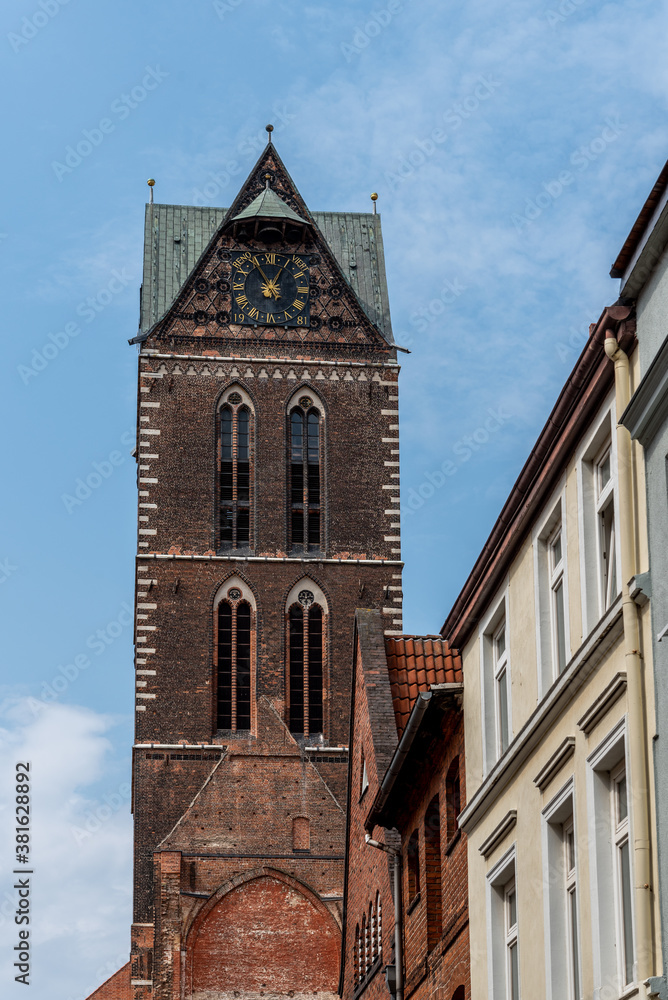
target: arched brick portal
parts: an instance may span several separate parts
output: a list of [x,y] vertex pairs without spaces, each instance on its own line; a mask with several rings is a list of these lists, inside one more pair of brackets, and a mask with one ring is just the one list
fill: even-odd
[[321,901],[307,888],[283,873],[263,869],[262,873],[242,880],[217,894],[199,913],[188,936],[186,981],[191,986],[188,996],[195,1000],[222,1000],[226,997],[264,997],[268,1000],[273,995],[336,994],[339,968],[340,932],[335,920]]

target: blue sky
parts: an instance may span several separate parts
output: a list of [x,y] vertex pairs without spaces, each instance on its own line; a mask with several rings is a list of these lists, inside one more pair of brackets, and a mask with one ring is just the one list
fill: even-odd
[[[274,122],[276,146],[311,209],[368,211],[371,191],[379,193],[395,336],[413,352],[402,356],[401,407],[405,629],[438,632],[585,340],[588,326],[618,294],[608,270],[668,154],[666,6],[657,2],[578,0],[473,0],[460,6],[431,0],[339,0],[327,3],[275,0],[162,1],[7,0],[0,16],[1,80],[5,108],[0,230],[5,326],[2,390],[5,450],[0,585],[4,627],[0,745],[2,800],[7,803],[15,761],[29,754],[34,764],[35,946],[32,996],[52,1000],[83,998],[125,960],[130,920],[130,826],[126,789],[132,732],[132,648],[123,605],[132,603],[135,509],[133,446],[136,352],[126,343],[137,331],[146,178],[156,177],[156,201],[228,206],[264,144],[264,124]],[[0,958],[3,980],[12,978],[7,946],[14,929],[2,908],[12,883],[0,885]],[[11,814],[4,806],[0,831],[2,858],[11,857]],[[100,483],[88,491],[78,485],[94,472]]]

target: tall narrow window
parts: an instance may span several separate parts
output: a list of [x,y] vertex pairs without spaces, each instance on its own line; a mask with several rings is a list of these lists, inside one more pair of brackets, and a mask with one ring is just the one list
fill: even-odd
[[408,841],[406,858],[407,864],[408,888],[408,898],[409,904],[419,894],[420,890],[419,838],[419,832],[415,830]]
[[318,551],[322,548],[321,499],[321,445],[320,438],[321,416],[310,397],[304,396],[299,399],[299,404],[290,411],[290,543],[292,548]]
[[232,391],[228,394],[225,404],[220,410],[219,425],[219,545],[221,549],[243,549],[250,547],[250,516],[251,494],[250,458],[251,442],[251,414],[240,393]]
[[297,601],[288,608],[289,693],[289,726],[291,732],[306,736],[323,733],[324,723],[323,700],[324,616],[322,607],[316,603],[313,591],[305,589],[299,592]]
[[425,815],[425,861],[427,924],[428,951],[432,950],[437,944],[441,937],[442,931],[442,898],[441,865],[440,811],[439,798],[438,794],[431,800]]
[[514,878],[505,888],[504,898],[506,951],[506,980],[507,986],[506,990],[507,1000],[519,1000],[519,973],[518,948],[517,899]]
[[217,605],[217,692],[217,729],[234,732],[251,730],[252,676],[252,657],[253,609],[243,597],[241,589],[235,586],[230,586],[225,597]]
[[549,579],[551,599],[551,614],[553,661],[556,667],[556,673],[561,673],[566,665],[565,603],[564,584],[564,565],[561,523],[550,537],[547,544],[548,554]]
[[632,912],[631,867],[629,833],[628,798],[625,767],[621,766],[611,773],[613,824],[615,851],[616,856],[614,870],[617,913],[617,938],[620,970],[624,985],[633,982],[634,962],[634,950]]
[[376,900],[376,913],[377,935],[377,957],[382,958],[383,951],[382,938],[382,933],[383,929],[382,924],[382,905],[380,893],[377,893]]
[[492,638],[495,694],[497,757],[500,757],[508,747],[509,738],[508,659],[506,640],[506,626],[505,619],[495,632]]
[[366,974],[369,965],[368,944],[368,936],[367,921],[366,915],[362,918],[361,933],[362,937],[361,966],[361,972],[363,978]]
[[594,464],[596,507],[598,526],[599,581],[602,609],[608,609],[618,593],[616,569],[616,542],[614,496],[614,486],[612,474],[612,446],[608,444]]
[[576,848],[573,821],[571,817],[563,826],[564,872],[565,872],[567,940],[568,974],[571,1000],[580,1000],[578,907],[577,898],[576,855]]
[[455,757],[451,763],[446,778],[446,833],[447,841],[450,842],[457,832],[458,826],[457,822],[459,814],[461,810],[460,791],[459,757]]

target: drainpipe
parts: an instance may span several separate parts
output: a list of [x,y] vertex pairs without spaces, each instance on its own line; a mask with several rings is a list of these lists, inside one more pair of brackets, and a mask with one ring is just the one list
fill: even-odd
[[[621,549],[624,650],[627,679],[628,733],[632,801],[634,805],[633,818],[634,893],[637,952],[637,980],[643,983],[653,972],[652,895],[651,882],[650,835],[647,750],[642,659],[640,653],[640,626],[637,607],[630,595],[629,582],[637,571],[632,471],[632,445],[629,430],[617,423],[617,440],[619,505],[619,532]],[[610,331],[606,331],[605,353],[614,363],[617,416],[621,415],[628,404],[630,396],[629,359]]]
[[393,896],[395,915],[395,970],[396,979],[394,1000],[403,1000],[404,991],[403,974],[403,944],[402,921],[401,888],[401,867],[402,863],[401,852],[375,840],[367,833],[365,837],[365,843],[370,846],[383,851],[391,855],[393,859]]

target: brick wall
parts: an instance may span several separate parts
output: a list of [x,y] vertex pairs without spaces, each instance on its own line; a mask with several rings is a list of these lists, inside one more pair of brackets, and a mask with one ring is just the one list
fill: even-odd
[[[355,671],[350,743],[350,788],[348,800],[346,923],[344,931],[342,996],[347,999],[363,995],[370,1000],[388,1000],[383,967],[394,962],[394,912],[392,882],[392,863],[390,855],[365,844],[367,816],[397,742],[397,733],[386,661],[382,625],[378,611],[357,611],[358,642],[355,654]],[[362,928],[363,917],[368,923],[370,910],[377,913],[377,899],[381,902],[382,922],[381,945],[382,956],[367,973],[356,966],[356,928]],[[375,834],[381,842],[396,846],[395,838],[377,829]],[[362,794],[362,771],[365,766],[368,784]]]
[[[465,805],[465,783],[463,717],[460,712],[448,711],[443,717],[439,739],[432,741],[428,752],[411,774],[413,788],[397,816],[397,824],[402,836],[404,855],[408,839],[414,830],[419,830],[421,890],[418,902],[409,903],[407,867],[404,863],[403,899],[404,903],[405,998],[413,997],[417,1000],[450,1000],[459,986],[464,986],[466,1000],[470,997],[470,977],[468,923],[468,885],[466,836],[458,831],[448,841],[446,777],[454,757],[459,757],[461,808]],[[434,851],[428,851],[427,839],[435,824],[427,822],[429,806],[437,794],[439,798],[440,814],[440,873],[435,865]],[[429,892],[437,890],[439,881],[441,888],[441,910],[440,933],[436,934],[429,910]]]
[[186,982],[195,997],[206,990],[216,990],[216,996],[286,995],[290,992],[308,994],[336,993],[341,935],[335,920],[318,899],[293,880],[275,873],[262,875],[237,885],[198,920],[189,935]]
[[88,997],[87,1000],[133,1000],[133,995],[130,983],[131,965],[127,963]]

